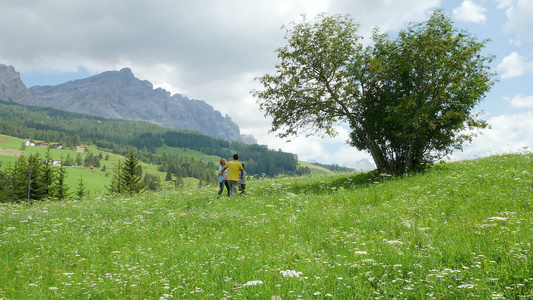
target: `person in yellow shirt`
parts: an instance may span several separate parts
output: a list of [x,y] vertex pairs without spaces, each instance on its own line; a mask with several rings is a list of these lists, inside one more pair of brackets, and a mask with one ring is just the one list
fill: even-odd
[[228,169],[228,178],[227,178],[230,188],[230,197],[236,195],[237,193],[237,188],[240,175],[241,173],[241,178],[244,177],[244,170],[242,164],[238,161],[239,157],[237,153],[233,155],[233,160],[226,163],[226,164],[222,170],[219,174],[222,175],[225,170]]

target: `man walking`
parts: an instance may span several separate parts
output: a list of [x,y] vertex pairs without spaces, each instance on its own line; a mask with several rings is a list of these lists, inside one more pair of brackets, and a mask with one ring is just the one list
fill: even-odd
[[226,164],[222,170],[219,174],[222,175],[225,170],[228,169],[228,181],[230,189],[230,197],[235,196],[237,192],[237,188],[239,179],[239,175],[242,174],[241,177],[244,177],[244,170],[242,164],[238,161],[239,157],[237,153],[233,155],[233,160],[226,163]]

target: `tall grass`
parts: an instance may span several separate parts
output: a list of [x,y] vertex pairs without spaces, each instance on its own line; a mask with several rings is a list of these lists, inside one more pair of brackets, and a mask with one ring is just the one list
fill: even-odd
[[0,205],[0,298],[13,299],[49,298],[146,299],[188,298],[195,299],[213,298],[304,299],[527,299],[533,296],[532,254],[533,230],[533,154],[502,156],[438,165],[426,173],[396,178],[373,176],[369,173],[248,181],[246,197],[216,198],[216,187],[176,191],[121,199],[101,198],[88,201],[45,202],[32,205]]

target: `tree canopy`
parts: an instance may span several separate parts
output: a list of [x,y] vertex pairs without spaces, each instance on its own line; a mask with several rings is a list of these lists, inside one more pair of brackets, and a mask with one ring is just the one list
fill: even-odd
[[345,122],[350,128],[349,144],[371,154],[379,171],[394,174],[402,174],[419,168],[437,158],[461,148],[465,141],[470,141],[478,129],[487,128],[486,122],[478,119],[479,115],[472,111],[493,84],[494,73],[490,70],[489,64],[494,57],[481,54],[487,40],[479,42],[469,33],[455,29],[449,17],[440,10],[436,10],[427,22],[410,25],[406,30],[400,31],[395,41],[374,29],[371,45],[364,47],[361,36],[357,35],[358,25],[348,16],[333,16],[319,15],[313,23],[304,18],[303,22],[286,29],[287,45],[276,50],[280,63],[275,66],[276,74],[267,74],[257,79],[265,89],[252,91],[265,115],[273,117],[271,132],[276,131],[281,138],[302,134],[336,135],[336,126]]

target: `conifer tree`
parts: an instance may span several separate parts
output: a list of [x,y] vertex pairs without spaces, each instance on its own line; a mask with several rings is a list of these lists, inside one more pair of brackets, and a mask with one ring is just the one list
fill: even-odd
[[44,187],[43,178],[44,161],[40,156],[38,152],[37,154],[28,156],[28,160],[27,171],[31,172],[30,195],[31,200],[42,200],[48,196],[48,188]]
[[56,178],[56,173],[52,166],[53,160],[52,155],[50,149],[48,149],[44,161],[38,161],[39,167],[38,171],[40,175],[36,178],[39,180],[38,184],[40,189],[41,197],[40,199],[49,198],[54,198],[54,193]]
[[5,196],[8,196],[11,201],[21,201],[27,198],[29,174],[28,161],[27,157],[23,154],[21,154],[14,164],[9,167],[7,172],[8,182],[10,194]]
[[122,173],[122,181],[124,184],[124,191],[129,194],[137,194],[141,192],[145,187],[144,183],[142,179],[142,169],[140,164],[140,160],[136,157],[133,150],[130,150],[129,154],[124,162]]
[[144,183],[147,189],[154,191],[160,190],[161,188],[161,178],[157,175],[155,175],[147,173],[144,177]]
[[55,192],[55,196],[60,200],[62,200],[68,197],[68,193],[69,187],[65,182],[66,176],[67,178],[67,172],[62,162],[59,171],[57,175],[57,180]]
[[2,170],[2,163],[0,160],[0,202],[9,202],[13,191],[10,185],[10,180],[9,175],[7,170],[5,171]]
[[123,167],[122,162],[120,159],[117,164],[113,170],[113,174],[111,184],[111,186],[107,187],[109,193],[112,194],[120,194],[124,193],[124,185],[122,177]]
[[83,176],[80,176],[80,178],[78,184],[77,191],[75,192],[75,196],[76,194],[78,200],[82,200],[88,196],[88,193],[85,187],[84,181],[83,180]]
[[68,166],[73,166],[75,163],[74,159],[69,155],[71,154],[67,154],[67,156],[64,161],[63,164],[63,165]]
[[176,183],[177,188],[178,187],[180,187],[184,185],[184,180],[182,175],[180,175],[182,174],[178,175]]
[[145,184],[142,177],[142,169],[140,164],[140,160],[134,155],[134,151],[132,149],[122,164],[120,160],[114,170],[111,186],[107,190],[112,194],[137,194],[141,192],[145,189]]

